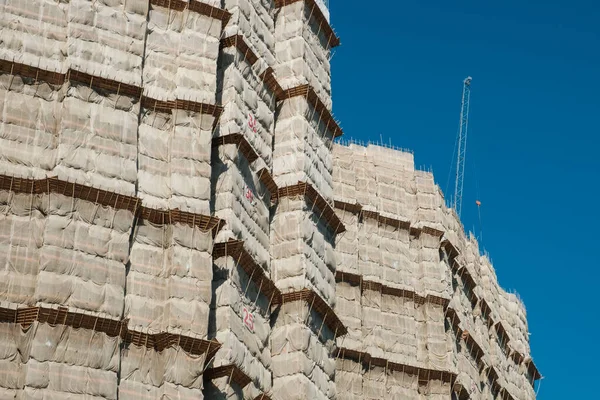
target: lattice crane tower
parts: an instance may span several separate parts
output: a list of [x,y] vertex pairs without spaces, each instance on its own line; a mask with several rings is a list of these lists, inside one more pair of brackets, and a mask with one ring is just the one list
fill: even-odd
[[464,81],[462,97],[460,121],[458,136],[456,177],[454,195],[454,207],[459,217],[459,219],[461,215],[463,189],[464,185],[465,165],[467,142],[469,109],[470,103],[471,85],[472,77],[468,76]]

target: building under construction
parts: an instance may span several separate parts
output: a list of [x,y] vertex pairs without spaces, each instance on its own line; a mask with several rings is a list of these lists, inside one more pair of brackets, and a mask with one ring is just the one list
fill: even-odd
[[447,207],[431,173],[415,170],[412,154],[379,146],[339,145],[342,130],[331,113],[330,54],[340,41],[330,26],[327,5],[318,0],[0,0],[0,399],[153,399],[535,399],[534,382],[541,377],[531,358],[525,309],[519,298],[501,289],[490,261],[465,232],[454,210]]

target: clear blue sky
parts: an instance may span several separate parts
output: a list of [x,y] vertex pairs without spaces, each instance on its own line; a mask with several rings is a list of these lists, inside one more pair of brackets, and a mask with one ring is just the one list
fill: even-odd
[[462,80],[470,74],[473,78],[463,217],[466,228],[479,230],[475,199],[482,201],[483,245],[490,253],[502,287],[516,290],[526,303],[534,359],[544,377],[538,399],[598,399],[596,363],[600,360],[600,309],[598,299],[600,276],[597,231],[600,226],[600,178],[600,2],[579,0],[431,1],[406,0],[398,1],[330,0],[332,24],[342,40],[332,60],[334,114],[341,121],[346,138],[378,141],[381,134],[385,142],[414,150],[417,166],[432,168],[442,191],[446,185],[459,119]]

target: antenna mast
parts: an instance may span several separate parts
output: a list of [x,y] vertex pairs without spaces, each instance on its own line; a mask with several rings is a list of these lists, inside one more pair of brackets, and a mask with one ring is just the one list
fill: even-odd
[[463,188],[464,184],[465,164],[467,140],[468,128],[468,120],[470,100],[470,86],[472,79],[469,75],[464,81],[461,108],[460,123],[458,137],[458,147],[455,188],[454,195],[454,207],[459,218],[461,215]]

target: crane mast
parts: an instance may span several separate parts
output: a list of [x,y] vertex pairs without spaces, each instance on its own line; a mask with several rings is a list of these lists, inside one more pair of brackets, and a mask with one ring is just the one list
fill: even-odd
[[470,100],[470,86],[472,79],[471,77],[467,77],[464,81],[462,97],[460,120],[457,148],[458,152],[457,156],[456,177],[454,195],[454,207],[459,218],[460,218],[461,214],[463,189],[464,185],[465,164],[468,128],[468,120]]

